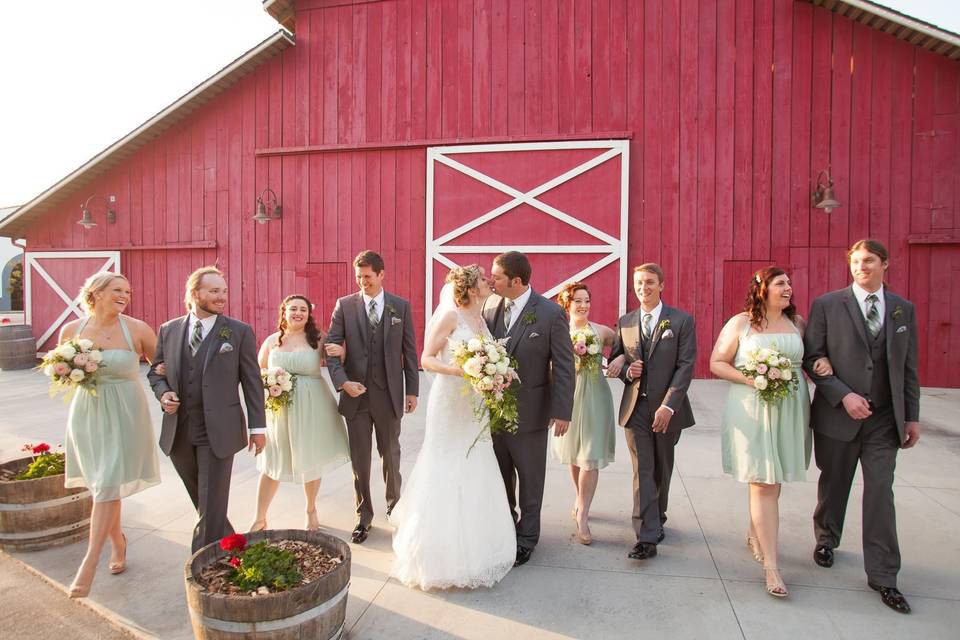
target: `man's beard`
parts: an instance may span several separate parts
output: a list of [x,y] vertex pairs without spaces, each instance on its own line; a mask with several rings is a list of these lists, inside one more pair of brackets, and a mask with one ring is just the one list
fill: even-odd
[[211,315],[219,315],[219,312],[207,307],[205,305],[198,302],[196,307],[202,310]]

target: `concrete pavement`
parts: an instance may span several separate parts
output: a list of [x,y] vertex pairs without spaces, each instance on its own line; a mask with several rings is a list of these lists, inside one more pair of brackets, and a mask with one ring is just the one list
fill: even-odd
[[[805,483],[786,484],[781,501],[781,567],[791,595],[783,602],[764,593],[761,569],[744,546],[747,519],[745,487],[723,475],[720,464],[719,421],[727,385],[717,381],[696,381],[691,390],[698,426],[685,432],[679,443],[666,538],[655,559],[642,563],[625,558],[633,540],[630,518],[631,474],[629,456],[620,435],[616,462],[602,472],[592,514],[593,546],[578,545],[569,512],[574,495],[567,468],[552,460],[548,461],[541,541],[530,563],[512,571],[494,589],[427,593],[407,589],[388,576],[392,559],[390,531],[383,516],[383,484],[374,480],[373,494],[378,512],[369,541],[353,548],[353,568],[346,627],[351,638],[638,638],[746,638],[762,640],[803,636],[828,638],[955,638],[960,624],[960,442],[960,390],[924,389],[921,405],[923,435],[917,447],[900,455],[895,483],[903,565],[899,584],[915,611],[908,617],[889,611],[866,585],[860,545],[860,482],[853,489],[845,534],[833,569],[821,569],[812,562],[813,537],[810,517],[815,503],[817,470],[813,465]],[[162,484],[123,501],[123,521],[130,544],[126,574],[109,576],[104,556],[89,602],[144,636],[176,640],[192,638],[181,578],[194,520],[191,504],[168,460],[162,457]],[[24,441],[61,443],[68,406],[47,396],[45,379],[35,372],[0,372],[0,460],[17,457]],[[324,477],[317,508],[326,531],[347,539],[354,523],[352,478],[348,464]],[[244,452],[236,457],[229,514],[234,524],[242,529],[252,521],[257,475],[252,456]],[[68,585],[85,549],[83,543],[15,557],[57,584]],[[303,527],[303,499],[300,487],[284,484],[272,506],[270,527]],[[408,474],[422,442],[427,391],[416,414],[403,420],[403,471]],[[615,397],[619,398],[620,382],[612,382]],[[22,598],[20,590],[3,598]]]

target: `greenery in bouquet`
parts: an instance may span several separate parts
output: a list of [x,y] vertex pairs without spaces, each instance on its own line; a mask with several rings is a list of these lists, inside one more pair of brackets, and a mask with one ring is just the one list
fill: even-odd
[[36,445],[27,443],[23,446],[22,450],[31,453],[33,458],[31,462],[25,470],[16,475],[15,480],[26,480],[63,474],[65,465],[65,454],[61,451],[51,451],[50,445],[46,443],[40,443]]
[[516,360],[509,355],[506,348],[506,339],[497,340],[483,336],[478,336],[467,341],[458,341],[452,344],[453,361],[463,371],[463,375],[477,395],[478,401],[474,406],[475,417],[485,425],[468,450],[468,454],[479,439],[485,433],[517,433],[519,416],[517,404],[516,388],[520,383]]
[[96,395],[97,374],[102,365],[102,351],[93,347],[92,340],[80,338],[72,338],[47,353],[38,368],[50,379],[50,397],[64,390],[68,399],[77,388],[84,388],[92,395]]
[[247,546],[246,538],[241,534],[234,534],[220,540],[220,547],[230,554],[229,564],[233,567],[233,571],[226,577],[228,581],[245,591],[256,591],[263,586],[274,592],[287,590],[300,584],[303,578],[293,554],[263,541]]
[[261,368],[261,379],[263,384],[265,396],[265,405],[267,409],[275,413],[292,404],[296,381],[296,375],[290,373],[281,367]]
[[571,332],[571,339],[573,346],[575,361],[575,367],[577,371],[582,370],[592,372],[599,371],[601,365],[602,355],[602,345],[598,337],[591,331],[580,329]]
[[793,372],[793,364],[790,359],[784,356],[774,347],[766,347],[752,350],[747,353],[747,361],[739,370],[747,377],[752,379],[757,394],[762,401],[771,405],[776,405],[796,391],[799,384],[798,376]]

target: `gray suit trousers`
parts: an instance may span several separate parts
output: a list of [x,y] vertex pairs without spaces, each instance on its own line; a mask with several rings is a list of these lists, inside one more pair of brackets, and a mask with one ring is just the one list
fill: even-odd
[[632,522],[638,542],[655,544],[666,520],[670,484],[673,472],[675,447],[682,433],[679,429],[658,434],[652,431],[653,414],[647,398],[639,398],[624,431],[633,466],[633,503]]
[[[540,515],[543,497],[548,435],[552,430],[546,429],[512,434],[492,436],[494,450],[503,480],[506,486],[509,507],[515,524],[518,546],[531,550],[536,547],[540,534]],[[519,478],[519,496],[516,495]],[[516,510],[519,505],[519,516]]]
[[362,396],[357,414],[347,420],[351,461],[353,470],[357,513],[360,525],[370,526],[374,515],[370,490],[372,439],[375,432],[377,450],[381,459],[383,478],[386,487],[385,496],[389,512],[400,498],[401,481],[400,470],[400,419],[395,415],[392,402],[387,390],[370,385]]
[[814,515],[814,524],[817,544],[835,549],[840,543],[848,499],[858,461],[863,471],[862,538],[865,571],[870,582],[881,586],[896,587],[901,560],[897,533],[893,487],[896,458],[899,448],[899,438],[891,409],[876,413],[864,421],[858,435],[851,442],[837,440],[815,431],[814,440],[816,463],[821,472],[818,487],[818,500]]

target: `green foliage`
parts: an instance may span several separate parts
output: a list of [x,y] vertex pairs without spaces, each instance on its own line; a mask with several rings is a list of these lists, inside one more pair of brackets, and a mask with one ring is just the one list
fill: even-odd
[[249,547],[238,556],[241,562],[228,577],[229,581],[245,591],[253,591],[264,585],[274,591],[282,591],[298,585],[302,579],[302,575],[298,570],[296,561],[293,555],[289,552],[270,545],[264,540]]
[[64,453],[46,453],[37,456],[25,470],[16,476],[16,480],[25,480],[57,475],[64,473],[65,457]]

